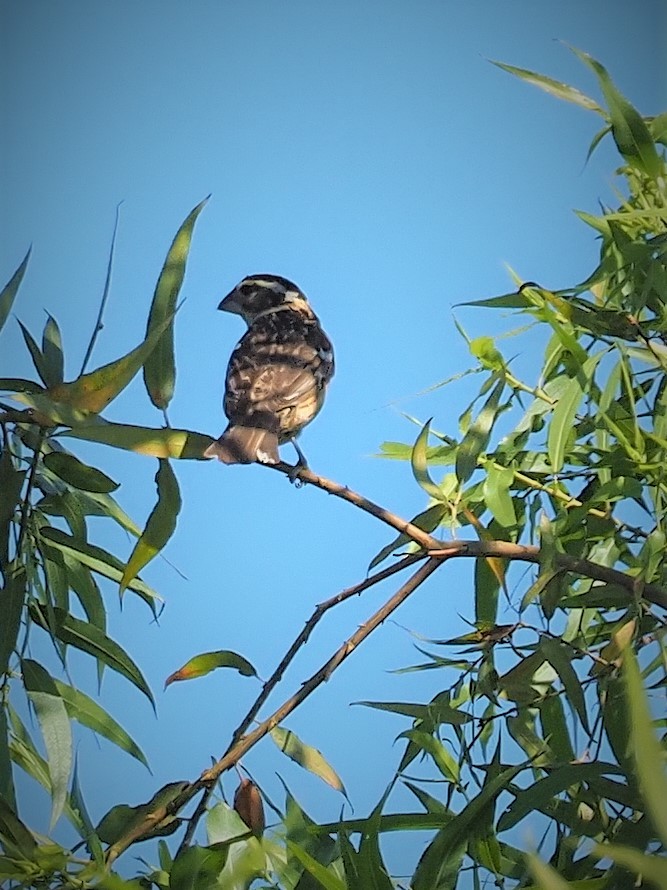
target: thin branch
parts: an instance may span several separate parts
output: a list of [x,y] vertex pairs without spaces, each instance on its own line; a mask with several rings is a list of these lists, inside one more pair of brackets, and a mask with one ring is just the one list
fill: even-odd
[[[556,553],[555,558],[558,565],[569,572],[622,587],[634,596],[641,596],[654,604],[667,609],[667,591],[658,585],[645,583],[620,571],[583,559],[572,557],[566,554]],[[540,548],[535,545],[524,545],[501,541],[464,541],[458,540],[447,544],[445,548],[427,550],[428,555],[435,558],[478,557],[497,557],[540,564]]]
[[[131,844],[157,828],[165,818],[172,816],[203,790],[211,787],[224,772],[234,766],[253,746],[278,725],[323,683],[327,681],[332,674],[363,641],[380,625],[438,568],[445,558],[443,551],[436,559],[428,559],[418,569],[385,604],[379,609],[322,665],[320,669],[301,685],[298,691],[289,698],[249,734],[241,738],[209,769],[203,772],[196,781],[186,786],[178,797],[169,804],[159,807],[145,816],[143,820],[107,849],[107,866],[111,865]],[[196,825],[193,814],[190,824]]]
[[427,550],[443,547],[443,543],[412,523],[378,505],[347,487],[314,473],[308,467],[300,467],[295,475],[295,468],[281,461],[280,463],[262,465],[272,469],[278,470],[291,478],[295,478],[302,483],[312,485],[330,494],[346,501],[377,518],[397,531],[405,535]]
[[121,201],[116,207],[115,220],[107,267],[104,289],[94,329],[83,360],[79,376],[83,375],[90,359],[98,336],[103,328],[103,316],[109,293],[110,288],[111,276],[119,218]]
[[[264,684],[261,691],[234,732],[230,743],[223,756],[227,755],[233,748],[253,721],[267,698],[283,677],[286,670],[300,649],[305,645],[317,624],[329,609],[375,585],[420,560],[426,559],[424,554],[412,554],[405,557],[395,564],[365,579],[361,582],[341,592],[317,605],[313,613],[293,642],[271,676]],[[179,853],[189,845],[197,825],[206,810],[214,785],[210,785],[204,792],[191,818],[179,848]]]

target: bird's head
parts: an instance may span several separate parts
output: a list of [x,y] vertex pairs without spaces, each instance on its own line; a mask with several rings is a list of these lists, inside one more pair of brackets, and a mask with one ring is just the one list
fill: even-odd
[[307,298],[297,285],[284,277],[268,274],[258,274],[245,277],[219,304],[218,309],[240,315],[250,325],[261,316],[284,309],[292,309],[310,314]]

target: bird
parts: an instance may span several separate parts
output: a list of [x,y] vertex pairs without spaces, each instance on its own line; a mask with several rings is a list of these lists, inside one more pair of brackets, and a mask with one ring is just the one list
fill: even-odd
[[335,369],[333,347],[303,291],[286,277],[270,274],[255,274],[245,277],[220,303],[217,309],[241,316],[249,327],[232,352],[227,368],[223,406],[229,423],[222,435],[205,450],[204,457],[215,458],[226,464],[276,464],[281,462],[277,446],[292,442],[298,456],[296,467],[308,466],[295,438],[320,410]]

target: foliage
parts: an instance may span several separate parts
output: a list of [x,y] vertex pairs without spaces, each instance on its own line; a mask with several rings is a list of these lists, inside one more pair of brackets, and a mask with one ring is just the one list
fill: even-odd
[[[138,808],[119,803],[95,827],[88,816],[74,762],[70,722],[75,719],[145,763],[145,755],[115,719],[84,692],[54,676],[29,654],[32,635],[48,638],[64,668],[71,647],[92,656],[98,670],[116,671],[152,701],[151,692],[136,662],[108,635],[100,579],[107,579],[158,611],[158,595],[138,575],[175,532],[181,496],[170,459],[199,459],[211,439],[201,433],[109,423],[101,414],[141,368],[150,400],[166,414],[175,383],[173,329],[193,228],[204,201],[190,213],[176,235],[155,290],[144,341],[120,359],[87,373],[96,330],[77,380],[64,382],[60,328],[50,315],[39,343],[20,326],[39,380],[2,379],[0,387],[26,408],[3,404],[0,464],[0,671],[3,680],[0,725],[0,877],[14,887],[136,887],[113,872],[114,861],[136,840],[156,837],[156,863],[141,875],[141,886],[181,888],[411,888],[433,890],[493,879],[500,886],[621,890],[638,885],[667,886],[667,784],[664,749],[651,709],[664,705],[667,499],[667,178],[663,155],[667,115],[644,120],[617,90],[602,66],[582,52],[577,54],[598,78],[605,108],[570,86],[518,68],[500,67],[602,117],[603,125],[590,150],[609,133],[622,157],[623,198],[597,216],[579,212],[600,241],[600,262],[585,282],[555,291],[517,280],[518,290],[472,304],[519,314],[543,350],[537,382],[522,381],[491,336],[467,339],[482,384],[460,419],[458,433],[422,427],[414,444],[384,443],[382,456],[410,462],[415,481],[429,498],[427,508],[409,523],[342,486],[303,470],[301,477],[391,525],[399,535],[370,562],[373,570],[398,551],[400,558],[317,609],[237,728],[224,755],[195,781],[170,783]],[[440,672],[443,689],[429,702],[362,702],[364,706],[405,717],[401,756],[385,793],[368,817],[316,825],[287,789],[278,828],[265,835],[261,792],[248,778],[241,781],[233,807],[212,799],[218,777],[268,733],[286,756],[345,793],[340,779],[317,751],[280,724],[425,578],[455,558],[474,558],[474,628],[455,640],[432,640],[421,648],[425,660],[409,669]],[[249,731],[266,698],[318,620],[342,599],[412,566],[414,574],[293,697]],[[117,485],[106,473],[81,461],[67,446],[80,439],[157,457],[156,504],[142,532],[113,498]],[[51,827],[64,815],[80,835],[85,853],[35,834],[23,820],[13,781],[13,768],[24,770],[51,794]],[[394,832],[432,832],[411,879],[392,879],[384,866],[380,840]],[[252,677],[255,669],[242,655],[226,650],[199,654],[167,679],[189,680],[224,667]],[[89,516],[103,516],[138,538],[127,563],[88,539]],[[28,261],[27,256],[0,295],[0,328],[10,313]],[[392,812],[392,793],[399,783],[414,796],[418,812]],[[34,713],[43,741],[38,742],[19,716],[22,695]],[[542,834],[536,851],[519,848],[517,824]],[[407,772],[419,763],[432,770],[442,794]],[[498,623],[505,599],[517,615],[512,625]],[[206,816],[207,844],[192,840],[201,817]],[[163,838],[186,828],[177,849]],[[448,543],[432,536],[440,527],[455,534]],[[197,809],[185,819],[182,808],[198,795]],[[516,571],[519,562],[531,564],[530,575]]]

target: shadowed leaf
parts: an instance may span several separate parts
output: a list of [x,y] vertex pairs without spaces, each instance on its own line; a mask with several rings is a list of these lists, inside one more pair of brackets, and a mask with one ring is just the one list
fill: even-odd
[[304,743],[292,732],[276,726],[270,733],[271,737],[280,750],[291,759],[310,772],[322,779],[333,788],[347,796],[342,782],[336,773],[318,750]]
[[44,456],[44,464],[61,479],[76,488],[85,491],[99,493],[111,493],[119,488],[119,484],[98,469],[86,465],[73,455],[54,451]]
[[31,251],[31,247],[27,252],[24,258],[9,281],[5,286],[0,293],[0,330],[2,329],[11,310],[16,294],[24,276]]

